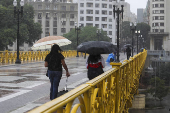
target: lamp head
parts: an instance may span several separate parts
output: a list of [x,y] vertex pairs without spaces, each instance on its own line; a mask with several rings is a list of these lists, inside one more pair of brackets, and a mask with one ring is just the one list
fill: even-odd
[[136,22],[135,21],[134,26],[136,26]]
[[17,5],[17,1],[15,0],[13,2],[14,7],[18,6]]
[[21,0],[20,3],[21,6],[24,6],[24,0]]
[[132,23],[130,21],[130,27],[132,27]]
[[77,26],[77,22],[75,22],[75,26]]
[[140,33],[140,30],[137,32]]

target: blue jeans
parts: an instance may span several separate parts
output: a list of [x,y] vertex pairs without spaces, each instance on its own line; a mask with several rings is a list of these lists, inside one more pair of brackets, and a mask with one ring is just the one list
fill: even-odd
[[48,76],[50,80],[51,84],[50,93],[50,100],[52,100],[56,98],[57,98],[58,91],[58,87],[60,82],[60,80],[62,76],[62,72],[60,71],[52,71],[48,70]]

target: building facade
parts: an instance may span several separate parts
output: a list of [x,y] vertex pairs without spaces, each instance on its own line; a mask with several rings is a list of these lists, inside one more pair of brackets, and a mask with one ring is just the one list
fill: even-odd
[[[65,33],[68,33],[71,29],[75,28],[75,22],[78,22],[78,5],[77,3],[73,3],[72,0],[43,0],[45,1],[39,0],[25,0],[25,4],[28,4],[33,6],[35,14],[34,19],[35,22],[39,22],[42,26],[42,31],[43,31],[40,37],[38,38],[42,38],[50,35],[53,36],[61,36]],[[30,50],[31,45],[25,44],[22,45],[24,46],[20,46],[20,50],[25,51]],[[13,46],[10,46],[9,49],[15,51],[16,49],[16,43],[14,43]]]
[[79,16],[78,23],[81,23],[83,27],[84,26],[95,26],[99,29],[103,29],[107,33],[111,40],[113,44],[116,44],[116,31],[115,27],[116,27],[115,23],[115,19],[113,17],[113,5],[112,0],[82,0],[78,0],[78,14]]
[[170,39],[169,35],[170,31],[170,24],[169,19],[170,21],[170,15],[169,11],[170,9],[169,4],[170,6],[170,0],[150,0],[150,23],[149,21],[151,28],[151,30],[149,34],[150,34],[150,50],[161,50],[170,51],[169,45],[170,43]]
[[144,9],[142,8],[138,8],[137,11],[137,23],[141,23],[144,22]]

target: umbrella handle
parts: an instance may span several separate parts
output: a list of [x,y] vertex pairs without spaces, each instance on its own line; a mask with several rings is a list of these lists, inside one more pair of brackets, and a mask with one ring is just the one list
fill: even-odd
[[65,92],[67,89],[67,84],[68,78],[67,76],[65,87]]

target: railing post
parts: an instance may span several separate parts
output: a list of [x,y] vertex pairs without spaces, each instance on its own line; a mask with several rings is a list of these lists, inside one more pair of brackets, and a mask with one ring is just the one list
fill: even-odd
[[120,66],[123,64],[119,62],[120,63],[115,62],[111,62],[110,65],[112,65],[112,68],[114,68],[118,69],[115,76],[116,78],[116,92],[115,105],[115,113],[119,113],[120,97],[120,87],[119,89],[120,85],[119,87],[120,77]]

